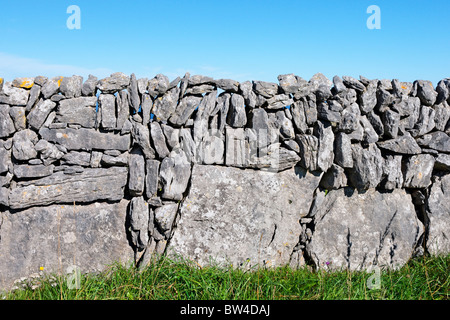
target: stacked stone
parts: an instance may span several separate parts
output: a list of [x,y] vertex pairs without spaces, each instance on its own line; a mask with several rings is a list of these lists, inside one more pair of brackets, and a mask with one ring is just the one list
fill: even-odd
[[193,164],[217,165],[279,172],[299,165],[310,172],[322,174],[320,185],[327,190],[338,189],[349,186],[362,190],[424,189],[430,187],[435,179],[445,190],[450,164],[450,79],[441,80],[435,89],[430,81],[406,82],[335,76],[331,81],[321,74],[316,74],[308,81],[292,74],[278,75],[278,83],[260,81],[244,82],[186,74],[171,81],[161,73],[150,79],[115,73],[101,81],[91,75],[85,82],[81,76],[47,78],[40,76],[33,78],[19,78],[10,83],[0,83],[0,204],[11,210],[21,210],[29,207],[63,203],[130,200],[127,226],[136,255],[136,260],[145,261],[152,252],[163,253],[179,217],[179,203],[186,196]]

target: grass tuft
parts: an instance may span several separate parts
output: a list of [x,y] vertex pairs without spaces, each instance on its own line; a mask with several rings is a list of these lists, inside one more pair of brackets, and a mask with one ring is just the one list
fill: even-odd
[[269,269],[260,268],[253,270],[245,270],[229,268],[221,268],[217,266],[201,267],[191,261],[171,260],[165,257],[140,270],[133,267],[125,267],[119,264],[112,265],[102,273],[82,275],[79,289],[69,289],[65,277],[52,275],[40,280],[39,286],[11,291],[4,295],[5,299],[34,299],[38,300],[83,299],[95,300],[124,299],[137,300],[141,299],[188,300],[252,300],[256,299],[273,300],[321,300],[362,299],[375,300],[379,299],[396,300],[448,300],[450,296],[449,287],[450,255],[438,257],[423,257],[412,260],[399,270],[381,270],[381,285],[379,289],[368,289],[367,282],[372,273],[341,271],[312,271],[307,267],[295,270],[288,267]]

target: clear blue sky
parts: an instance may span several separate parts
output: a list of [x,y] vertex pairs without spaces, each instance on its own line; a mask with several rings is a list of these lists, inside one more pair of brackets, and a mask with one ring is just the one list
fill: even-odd
[[[336,75],[365,76],[369,78],[397,78],[403,81],[426,79],[436,84],[438,80],[450,76],[450,0],[444,0],[369,0],[289,0],[256,0],[197,1],[193,0],[123,1],[64,0],[52,1],[2,1],[0,6],[0,75],[11,81],[14,77],[43,75],[50,76],[79,74],[85,77],[90,73],[102,78],[118,70],[128,74],[134,73],[139,77],[152,77],[158,73],[166,74],[171,79],[188,71],[192,74],[203,74],[218,78],[231,78],[239,81],[250,80],[276,81],[279,74],[294,73],[308,80],[314,73],[321,72],[330,78]],[[381,8],[381,30],[370,30],[365,26],[369,15],[365,10],[373,4]],[[71,4],[79,5],[81,12],[81,30],[69,30],[65,24],[70,15],[66,11]]]

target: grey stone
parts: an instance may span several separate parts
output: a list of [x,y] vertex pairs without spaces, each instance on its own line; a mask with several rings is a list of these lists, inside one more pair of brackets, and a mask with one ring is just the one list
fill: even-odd
[[344,85],[349,88],[362,92],[366,89],[364,85],[358,80],[352,77],[348,76],[344,76],[342,77]]
[[58,93],[60,85],[63,79],[63,77],[58,76],[60,77],[55,77],[51,79],[48,79],[42,87],[41,89],[41,93],[45,99],[47,99],[51,97],[53,95],[57,93]]
[[34,149],[40,154],[40,157],[44,164],[45,165],[47,166],[59,159],[63,157],[64,153],[57,148],[54,144],[52,144],[45,140],[41,139],[34,145]]
[[377,104],[377,99],[376,88],[371,87],[366,90],[360,94],[359,99],[359,103],[360,109],[363,114],[366,114],[370,112],[374,109]]
[[96,151],[92,151],[91,154],[90,163],[90,167],[94,168],[98,168],[100,167],[100,163],[102,159],[103,153],[101,152]]
[[443,171],[450,171],[450,155],[446,154],[438,154],[438,155],[435,162],[435,169]]
[[126,127],[125,126],[126,123],[131,124],[128,120],[130,113],[129,98],[129,94],[126,90],[122,90],[117,94],[116,99],[117,116],[116,125],[116,129],[118,130],[122,130]]
[[334,155],[335,153],[334,161],[340,166],[344,168],[352,168],[353,166],[352,146],[351,141],[347,134],[339,131],[336,135],[334,142]]
[[239,128],[235,129],[228,127],[225,130],[226,143],[225,144],[225,165],[230,166],[241,167],[245,167],[249,159],[249,145],[245,138],[245,132],[243,128]]
[[229,79],[219,79],[215,81],[215,82],[218,88],[222,89],[222,90],[234,93],[236,93],[239,91],[239,87],[240,83],[237,81]]
[[209,165],[214,164],[224,164],[224,152],[225,148],[223,139],[222,135],[218,134],[218,132],[211,132],[205,135],[200,144],[198,152],[199,157],[201,163]]
[[133,259],[133,251],[128,242],[124,224],[128,200],[113,203],[99,202],[91,204],[75,204],[55,205],[43,207],[35,207],[16,213],[2,212],[0,218],[3,222],[0,231],[2,242],[0,249],[0,290],[9,289],[18,278],[29,277],[43,267],[46,273],[64,275],[72,272],[75,265],[80,269],[81,273],[105,271],[112,264],[119,263],[128,268]]
[[276,83],[261,81],[253,81],[253,89],[255,93],[260,95],[266,98],[270,98],[274,96],[278,93],[278,86]]
[[52,165],[44,166],[46,165],[15,165],[14,168],[14,175],[18,178],[20,179],[25,178],[39,178],[47,176],[53,174],[54,166]]
[[318,139],[318,145],[317,164],[318,168],[324,172],[326,172],[331,166],[333,164],[334,156],[333,146],[334,142],[334,136],[331,124],[324,122],[318,121],[314,129],[314,134]]
[[382,121],[380,117],[373,111],[372,111],[368,113],[367,112],[366,116],[375,131],[379,136],[383,136],[384,132],[384,126]]
[[323,175],[320,184],[320,186],[328,190],[337,189],[347,186],[347,178],[346,176],[343,168],[335,164],[332,164],[332,165],[328,171]]
[[189,77],[189,81],[188,82],[189,86],[193,86],[205,84],[215,84],[215,81],[211,77],[200,75],[194,75]]
[[16,129],[18,131],[26,129],[26,119],[25,112],[26,108],[24,107],[11,107],[9,113]]
[[90,160],[91,156],[90,153],[82,151],[81,152],[75,151],[70,151],[70,152],[64,155],[61,159],[62,159],[64,164],[75,165],[83,166],[87,167],[90,166]]
[[163,158],[167,156],[170,152],[167,147],[164,135],[160,125],[158,122],[152,122],[150,125],[150,132],[153,143],[154,146],[159,157],[159,158]]
[[110,77],[105,78],[98,81],[97,84],[97,88],[103,92],[101,93],[114,93],[127,88],[129,86],[130,82],[130,77],[129,77],[123,73],[119,72],[110,75]]
[[438,94],[435,104],[439,105],[440,104],[449,99],[450,95],[450,88],[448,79],[444,79],[444,80],[439,81],[437,86],[436,89],[437,94]]
[[389,155],[384,159],[383,172],[383,177],[382,181],[380,185],[383,189],[390,190],[398,189],[402,188],[403,184],[402,161],[402,155],[397,155],[393,156]]
[[304,105],[303,103],[306,120],[306,122],[308,126],[312,126],[317,122],[318,116],[316,102],[313,100],[304,100]]
[[130,228],[131,239],[133,246],[139,250],[142,250],[146,247],[149,240],[149,217],[150,217],[148,204],[147,204],[142,196],[131,198],[129,206],[129,210]]
[[150,142],[150,134],[148,126],[145,126],[137,122],[133,122],[132,132],[133,142],[136,145],[140,146],[146,159],[151,159],[155,158],[155,150],[151,147]]
[[103,129],[108,130],[114,130],[116,127],[116,120],[117,122],[116,115],[116,97],[111,94],[100,94],[98,99],[99,109],[99,113],[101,113],[101,124]]
[[178,98],[180,93],[180,88],[174,88],[162,95],[155,100],[152,112],[155,116],[157,121],[167,121],[170,117],[175,111],[177,107]]
[[363,143],[366,145],[377,142],[379,138],[377,133],[370,122],[365,115],[364,115],[360,117],[360,124],[362,125],[364,133],[363,138]]
[[161,95],[165,93],[168,89],[170,84],[168,77],[162,74],[157,74],[153,79],[149,80],[148,88],[148,92],[152,97],[156,97],[157,95]]
[[278,94],[266,100],[267,106],[265,106],[269,109],[279,109],[287,107],[285,106],[290,106],[294,101],[288,94]]
[[[102,154],[100,159],[101,163],[102,164],[108,166],[128,166],[129,162],[129,156],[128,152],[125,152],[118,155],[114,156],[106,154]],[[91,159],[91,163],[89,164],[92,164],[92,156]]]
[[228,113],[227,122],[230,126],[235,127],[241,127],[245,126],[247,122],[247,118],[245,110],[244,99],[241,95],[235,94],[231,96],[229,112]]
[[160,162],[156,160],[152,160],[148,159],[146,161],[146,171],[145,186],[146,198],[151,199],[157,196],[159,179],[159,172]]
[[12,153],[15,159],[20,160],[28,160],[37,157],[37,152],[33,146],[38,142],[38,138],[37,134],[33,131],[29,129],[25,129],[14,134],[12,141],[13,142]]
[[188,95],[200,95],[214,91],[217,88],[213,85],[207,84],[201,84],[203,85],[198,85],[189,87],[187,88],[185,94]]
[[3,172],[8,172],[9,168],[9,167],[11,164],[11,151],[6,149],[2,146],[0,146],[0,174],[5,173]]
[[145,93],[148,93],[147,89],[148,87],[149,79],[147,78],[138,78],[137,81],[138,91],[141,95]]
[[382,115],[382,119],[384,128],[384,133],[387,138],[396,138],[398,133],[398,130],[400,122],[400,116],[401,115],[396,112],[389,109],[385,111],[384,111]]
[[27,104],[30,93],[30,91],[22,88],[17,88],[12,86],[11,83],[5,83],[3,86],[2,90],[0,92],[0,104],[7,104],[13,106],[26,106]]
[[410,157],[406,164],[406,167],[404,175],[404,188],[424,188],[428,187],[431,183],[431,178],[433,167],[434,167],[435,159],[432,155],[428,154],[418,154]]
[[421,146],[427,148],[433,149],[441,152],[445,152],[450,153],[450,137],[449,135],[445,133],[440,131],[435,131],[437,132],[430,133],[425,135],[418,139],[417,138],[417,143]]
[[170,200],[181,200],[186,189],[191,173],[191,166],[183,150],[179,149],[177,150],[173,150],[168,157],[164,158],[160,166],[160,177],[163,187],[163,191],[162,198]]
[[339,116],[340,121],[338,127],[339,131],[345,132],[346,133],[350,133],[356,130],[357,130],[360,125],[359,120],[360,122],[360,114],[358,105],[355,102],[347,107],[342,111],[342,115],[341,117]]
[[162,206],[155,209],[154,214],[154,218],[155,222],[162,234],[166,237],[164,238],[169,239],[178,209],[178,203],[167,203]]
[[311,86],[313,91],[317,90],[318,89],[320,85],[324,85],[328,87],[329,88],[331,88],[332,84],[332,82],[325,76],[321,73],[317,73],[313,75],[309,81],[310,86]]
[[11,135],[15,132],[15,128],[14,123],[10,116],[10,111],[11,109],[9,105],[4,104],[0,104],[0,138],[5,138]]
[[304,107],[304,102],[300,100],[294,102],[290,108],[294,124],[296,128],[300,133],[304,134],[308,128],[308,126],[306,120],[305,112]]
[[130,94],[130,98],[131,106],[135,111],[137,113],[141,104],[140,98],[139,97],[137,80],[135,75],[133,72],[130,77],[130,84],[128,88]]
[[60,92],[68,99],[72,98],[76,98],[80,96],[81,96],[82,92],[83,81],[83,77],[76,75],[71,76],[73,77],[64,77],[61,82],[60,88]]
[[326,102],[319,102],[317,105],[317,114],[319,119],[332,122],[339,123],[341,122],[341,113],[337,110],[332,110],[337,108],[342,109],[338,102],[335,101],[331,102],[330,100],[330,104]]
[[291,138],[291,139],[295,138],[295,132],[294,127],[291,120],[288,119],[284,110],[280,110],[276,112],[276,114],[277,120],[280,132],[281,135],[286,138]]
[[142,196],[144,192],[145,182],[145,159],[143,154],[140,148],[134,148],[129,155],[129,172],[128,187],[130,195],[135,197]]
[[180,146],[181,148],[184,152],[189,163],[190,162],[197,163],[197,148],[196,143],[192,137],[190,128],[182,128],[181,127],[179,136],[180,138]]
[[415,140],[409,133],[405,132],[403,136],[399,136],[395,139],[386,140],[377,142],[378,147],[387,150],[402,154],[416,154],[421,153],[421,149]]
[[98,80],[98,78],[90,74],[88,75],[88,79],[83,83],[81,92],[83,96],[94,96],[95,94],[96,89]]
[[168,146],[171,150],[177,146],[179,145],[179,134],[180,130],[172,127],[166,124],[161,124],[161,127],[163,131],[164,135],[166,139],[166,142]]
[[332,80],[334,87],[333,86],[335,94],[336,93],[340,93],[347,90],[347,89],[344,84],[344,83],[340,77],[336,75],[337,76],[334,76]]
[[203,119],[207,120],[212,113],[219,110],[216,109],[217,91],[212,91],[212,92],[205,95],[202,99],[198,107],[196,114],[195,120]]
[[110,133],[104,133],[91,129],[82,128],[78,129],[69,128],[63,129],[57,129],[41,128],[39,131],[40,136],[45,140],[57,143],[63,146],[69,150],[84,150],[89,151],[93,149],[102,150],[115,150],[127,151],[130,146],[130,135],[122,135]]
[[446,101],[443,102],[434,106],[435,114],[434,123],[435,121],[435,128],[440,131],[445,131],[448,121],[449,123],[450,115],[450,107]]
[[10,192],[8,188],[0,187],[0,205],[2,205],[8,207],[9,205],[9,192]]
[[319,143],[319,139],[312,135],[304,134],[300,134],[302,135],[296,134],[296,142],[298,143],[300,150],[299,155],[301,159],[300,163],[302,167],[310,171],[314,171],[318,169],[318,161]]
[[78,97],[80,98],[67,99],[60,102],[57,111],[55,119],[56,122],[78,124],[86,128],[93,128],[96,123],[96,109],[97,97]]
[[142,99],[141,108],[143,121],[143,125],[148,125],[151,119],[151,112],[153,105],[152,99],[151,98],[149,94],[145,93],[143,94],[142,95]]
[[202,98],[197,96],[187,96],[183,98],[182,98],[180,102],[176,108],[175,112],[170,116],[169,121],[172,124],[179,126],[184,125],[198,106],[200,103]]
[[419,116],[413,130],[410,131],[411,133],[414,137],[418,137],[423,135],[433,130],[435,126],[434,117],[435,119],[435,111],[433,108],[429,107],[423,105],[420,110]]
[[26,105],[26,111],[28,112],[33,108],[37,101],[38,101],[41,90],[41,86],[34,84],[36,85],[33,85],[30,91],[29,97],[28,101]]
[[27,121],[31,128],[37,131],[41,128],[51,111],[56,107],[56,103],[49,100],[47,100],[41,99],[36,105],[30,112],[27,116]]
[[253,86],[251,82],[250,81],[246,81],[239,84],[239,91],[242,95],[243,96],[245,101],[245,105],[250,108],[254,108],[256,105],[256,95],[252,88]]
[[435,177],[428,199],[428,213],[429,223],[428,238],[426,244],[427,249],[430,254],[434,256],[441,255],[448,255],[450,252],[450,208],[448,200],[448,195],[450,191],[450,175],[446,175],[441,177]]
[[349,170],[348,178],[352,186],[358,189],[368,189],[377,187],[381,180],[383,172],[383,159],[380,151],[375,144],[370,144],[366,149],[357,144],[353,144],[352,147],[352,154],[354,163],[353,168]]
[[329,86],[325,85],[321,84],[323,85],[319,85],[319,86],[315,91],[316,98],[318,102],[324,102],[328,100],[328,99],[332,97],[332,94]]
[[82,172],[78,174],[66,174],[62,171],[56,172],[49,176],[35,180],[29,180],[20,182],[16,187],[12,189],[9,197],[11,209],[21,209],[38,205],[47,205],[55,203],[89,202],[99,200],[120,201],[124,195],[124,188],[127,182],[127,168],[121,167],[112,167],[107,169],[103,168],[94,169],[90,168],[84,168]]
[[423,226],[417,217],[410,195],[403,190],[396,189],[391,193],[381,193],[374,189],[359,193],[351,187],[330,191],[319,206],[314,217],[315,223],[315,229],[310,243],[307,244],[306,249],[316,268],[320,269],[337,270],[343,269],[354,270],[370,270],[374,266],[395,269],[399,268],[406,264],[412,256],[419,239],[423,232]]
[[427,106],[431,106],[435,104],[438,94],[434,89],[433,85],[431,81],[422,80],[418,80],[414,82],[414,86],[417,86],[417,97],[419,98],[423,105]]
[[[293,248],[297,245],[301,229],[299,219],[307,215],[312,199],[312,192],[318,185],[321,175],[314,175],[301,168],[294,168],[278,173],[239,169],[227,167],[194,165],[191,186],[188,196],[181,206],[181,216],[167,250],[168,254],[177,254],[192,259],[202,266],[218,263],[218,265],[248,268],[255,266],[275,267],[288,264]],[[302,193],[297,192],[304,189]]]
[[282,91],[287,94],[295,94],[302,90],[306,85],[307,87],[307,81],[298,76],[297,76],[293,74],[285,74],[283,75],[279,75],[277,78],[279,82],[279,85]]

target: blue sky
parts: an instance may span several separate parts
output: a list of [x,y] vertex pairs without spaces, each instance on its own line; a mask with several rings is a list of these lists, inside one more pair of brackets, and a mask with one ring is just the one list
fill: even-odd
[[[43,75],[49,76],[78,74],[86,77],[90,73],[102,78],[113,72],[135,73],[137,77],[152,77],[158,73],[166,74],[171,80],[186,73],[207,75],[217,78],[231,78],[239,81],[260,80],[276,82],[279,74],[294,73],[308,80],[314,73],[321,72],[331,79],[335,75],[365,76],[369,78],[396,78],[406,82],[426,78],[434,83],[450,75],[450,0],[398,0],[394,1],[376,0],[306,0],[257,0],[197,1],[193,0],[125,1],[62,0],[54,1],[11,1],[1,0],[0,5],[0,76],[10,80],[16,77]],[[366,12],[368,5],[377,5],[381,10],[381,30],[369,30],[365,24],[370,15]],[[78,5],[81,11],[81,30],[69,30],[65,23],[70,15],[66,11],[71,4]]]

